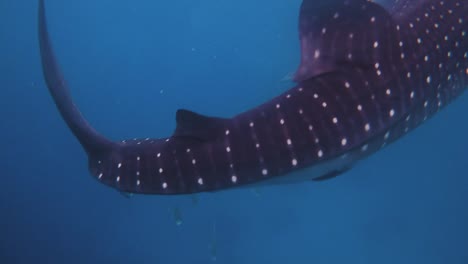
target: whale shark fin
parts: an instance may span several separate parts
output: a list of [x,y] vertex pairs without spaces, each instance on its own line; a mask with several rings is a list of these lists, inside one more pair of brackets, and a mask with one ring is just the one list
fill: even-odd
[[192,111],[187,110],[183,109],[179,109],[176,113],[176,121],[177,125],[172,137],[186,138],[198,141],[204,141],[211,140],[219,135],[225,128],[227,124],[228,119],[214,117],[210,117],[199,114]]
[[304,0],[300,9],[299,27],[301,51],[301,62],[294,76],[294,81],[300,82],[321,74],[338,70],[344,67],[357,67],[367,69],[373,69],[376,63],[380,64],[379,74],[383,76],[386,71],[392,71],[393,59],[399,56],[395,40],[398,36],[398,31],[391,15],[381,5],[364,0],[330,0],[326,1]]

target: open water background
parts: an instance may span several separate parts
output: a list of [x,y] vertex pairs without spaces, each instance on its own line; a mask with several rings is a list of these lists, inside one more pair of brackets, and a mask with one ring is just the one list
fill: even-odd
[[[89,177],[85,154],[60,117],[43,82],[38,52],[36,14],[37,2],[30,0],[0,0],[0,263],[216,263],[350,263],[419,263],[468,264],[468,96],[464,95],[425,124],[396,143],[360,163],[351,171],[333,180],[253,189],[240,189],[194,197],[135,196],[129,199]],[[77,105],[95,128],[112,139],[140,137],[162,137],[170,134],[175,126],[175,110],[184,108],[208,115],[229,117],[265,101],[292,86],[282,78],[295,70],[299,61],[297,23],[300,0],[194,0],[160,1],[82,0],[78,1],[48,0],[46,6],[53,45]]]

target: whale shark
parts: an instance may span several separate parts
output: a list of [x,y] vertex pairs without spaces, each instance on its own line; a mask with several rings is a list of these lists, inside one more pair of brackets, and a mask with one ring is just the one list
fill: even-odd
[[131,193],[168,195],[210,192],[255,185],[330,179],[347,171],[357,163],[415,129],[462,94],[468,86],[468,6],[465,0],[388,0],[379,2],[364,0],[302,0],[299,11],[298,28],[301,53],[299,66],[293,77],[293,87],[268,101],[231,117],[207,116],[180,108],[176,113],[176,126],[172,135],[162,138],[148,138],[112,141],[100,134],[87,122],[74,103],[54,53],[47,26],[44,0],[39,0],[38,17],[39,46],[44,80],[61,116],[86,153],[90,173],[98,182],[122,192]]

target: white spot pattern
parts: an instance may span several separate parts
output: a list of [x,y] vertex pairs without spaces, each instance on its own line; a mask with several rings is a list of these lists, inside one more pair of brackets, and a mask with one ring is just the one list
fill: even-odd
[[[385,18],[369,12],[361,29],[345,32],[335,32],[334,24],[324,24],[318,30],[317,45],[310,50],[309,58],[317,63],[325,62],[327,58],[340,55],[342,60],[352,62],[364,59],[358,47],[366,47],[371,74],[361,71],[316,77],[316,82],[305,82],[283,94],[278,100],[233,119],[235,125],[222,127],[215,132],[217,136],[221,135],[220,145],[210,145],[210,152],[204,147],[189,144],[178,147],[179,141],[167,138],[159,140],[141,139],[126,140],[119,142],[122,146],[153,151],[149,155],[143,151],[108,162],[107,157],[92,161],[98,179],[123,187],[127,185],[138,186],[142,190],[167,193],[201,191],[228,181],[231,185],[247,182],[260,176],[271,176],[309,165],[338,156],[351,159],[372,153],[416,127],[433,115],[455,98],[468,86],[468,41],[466,37],[466,6],[457,1],[424,0],[426,1],[403,1],[391,11],[396,24],[384,34],[389,38],[383,38],[377,30],[382,23],[386,23]],[[346,9],[341,9],[331,14],[336,24],[346,17]],[[322,46],[330,37],[345,34],[340,40],[344,43],[334,42]],[[390,60],[382,51],[395,50]],[[227,175],[210,176],[216,171],[226,171]],[[244,157],[254,170],[240,162]],[[197,186],[194,191],[186,186]],[[349,148],[358,150],[348,153]],[[356,152],[369,152],[364,154],[356,154]],[[180,162],[173,162],[176,157]]]

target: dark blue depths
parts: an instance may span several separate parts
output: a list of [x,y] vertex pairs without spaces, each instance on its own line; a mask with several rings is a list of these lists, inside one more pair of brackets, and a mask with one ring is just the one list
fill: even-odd
[[[468,235],[466,205],[468,180],[466,176],[467,138],[468,127],[465,117],[467,98],[463,96],[403,139],[362,162],[351,171],[333,180],[234,191],[183,197],[137,196],[127,199],[112,189],[104,187],[88,176],[85,155],[58,115],[42,80],[36,38],[36,3],[32,1],[27,5],[23,3],[0,3],[2,20],[0,78],[3,89],[1,100],[3,189],[0,193],[0,256],[4,263],[30,263],[34,261],[52,263],[209,263],[215,257],[220,263],[341,263],[345,261],[353,263],[467,263],[466,249]],[[176,3],[126,3],[85,1],[70,4],[63,1],[47,1],[56,51],[76,101],[85,116],[97,130],[114,139],[138,137],[161,137],[172,133],[175,126],[175,110],[182,107],[209,115],[229,117],[266,101],[292,86],[281,78],[295,69],[299,61],[297,34],[297,19],[300,2],[266,1],[207,2],[199,1],[180,1]]]

